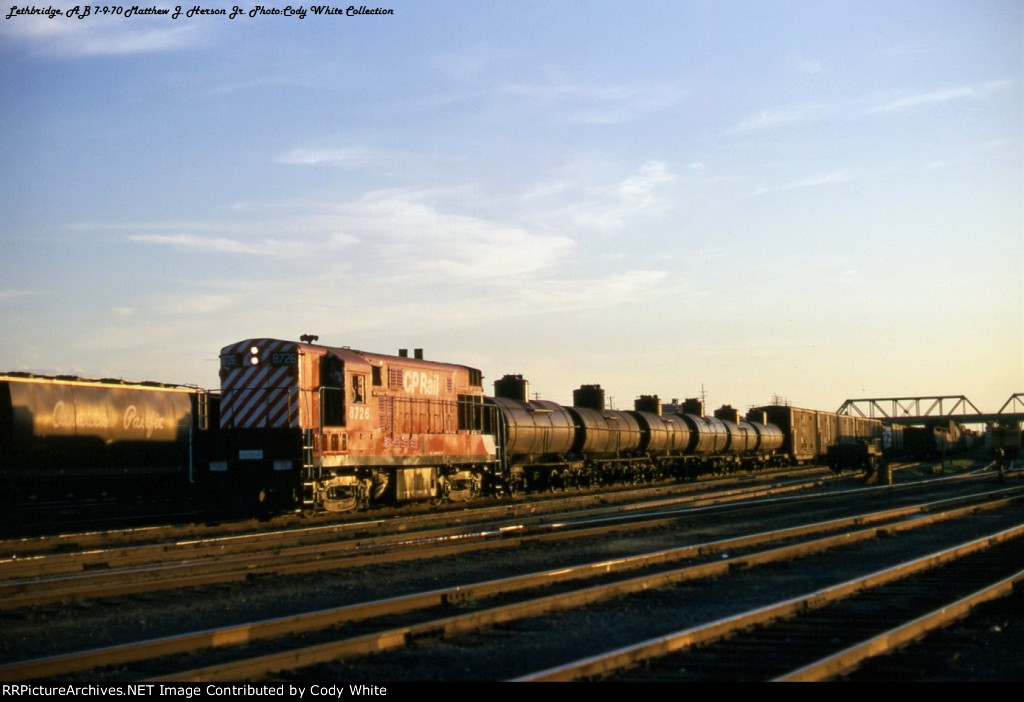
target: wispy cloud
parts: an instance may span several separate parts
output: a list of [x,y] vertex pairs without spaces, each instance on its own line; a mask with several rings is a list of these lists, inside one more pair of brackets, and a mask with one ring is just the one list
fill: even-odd
[[157,311],[170,316],[182,316],[186,317],[211,315],[226,311],[236,304],[235,298],[227,294],[205,293],[195,294],[178,294],[167,296],[162,296],[156,304]]
[[351,148],[329,149],[295,148],[281,155],[277,160],[280,163],[295,165],[351,167],[367,165],[377,160],[377,156],[372,150],[358,147]]
[[12,42],[26,47],[31,53],[56,58],[71,59],[98,56],[121,56],[178,50],[194,45],[200,41],[205,23],[172,23],[168,21],[154,21],[141,18],[115,18],[91,17],[87,20],[66,21],[61,17],[52,20],[38,16],[14,18],[1,22],[0,37],[5,36]]
[[930,105],[938,105],[965,100],[983,100],[1013,85],[1012,80],[993,80],[970,85],[966,85],[934,91],[916,93],[879,101],[878,97],[868,97],[857,99],[838,99],[834,101],[802,104],[761,110],[746,117],[724,132],[727,136],[801,126],[811,123],[845,119],[853,115],[871,115],[897,112]]
[[967,85],[943,90],[920,93],[894,99],[868,109],[865,113],[870,114],[901,111],[925,105],[946,103],[969,99],[979,100],[987,98],[995,93],[1012,85],[1012,81],[1006,80],[990,81],[976,85]]
[[438,274],[494,282],[521,280],[525,276],[553,266],[573,248],[573,240],[565,236],[542,233],[493,219],[450,211],[439,206],[436,191],[381,191],[369,193],[358,201],[338,207],[335,215],[340,225],[348,231],[358,232],[369,248],[375,251],[375,259],[391,261],[390,269],[396,274],[404,270],[417,276]]
[[761,186],[757,187],[753,194],[757,196],[773,192],[788,191],[819,187],[844,182],[851,179],[850,173],[843,171],[836,171],[823,175],[787,183],[775,186],[765,187]]
[[728,134],[735,134],[780,128],[823,119],[834,113],[834,107],[821,103],[813,103],[793,106],[786,108],[767,110],[762,110],[745,118],[724,133]]
[[[397,190],[373,191],[356,200],[340,203],[319,201],[236,208],[237,217],[230,225],[214,223],[181,226],[171,232],[157,225],[136,228],[124,238],[138,245],[166,247],[189,253],[218,254],[307,262],[314,271],[345,264],[356,270],[387,270],[390,279],[469,281],[496,286],[519,281],[557,264],[575,247],[572,238],[561,234],[551,234],[483,215],[471,215],[442,203],[451,194],[444,190]],[[638,198],[644,185],[636,184]]]
[[0,302],[34,296],[40,295],[42,293],[36,291],[7,288],[5,289],[0,289]]
[[592,173],[598,167],[588,163],[571,164],[558,178],[538,184],[524,195],[540,213],[537,218],[550,223],[548,227],[572,231],[587,230],[611,231],[621,229],[641,216],[661,213],[668,204],[666,188],[678,178],[666,162],[652,160],[641,165],[635,171],[617,179],[608,178],[608,182],[595,182]]
[[656,201],[658,192],[662,186],[674,181],[676,177],[669,170],[665,163],[656,161],[649,161],[640,168],[637,174],[626,177],[616,187],[622,202],[634,209],[640,209],[648,207]]
[[173,247],[183,251],[191,251],[207,253],[216,253],[239,254],[285,259],[299,257],[309,252],[309,245],[301,242],[267,239],[253,242],[221,237],[206,237],[194,234],[180,233],[170,235],[152,234],[128,235],[128,240],[137,243]]
[[617,124],[628,123],[648,114],[661,111],[675,105],[683,97],[683,92],[677,86],[662,84],[583,85],[566,83],[542,85],[532,84],[516,84],[501,86],[500,91],[506,99],[510,97],[520,99],[547,115],[554,115],[561,121],[572,124]]

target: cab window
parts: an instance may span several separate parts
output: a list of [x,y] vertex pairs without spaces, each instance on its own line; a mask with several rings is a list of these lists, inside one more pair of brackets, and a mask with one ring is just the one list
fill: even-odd
[[343,426],[345,422],[344,393],[344,378],[343,365],[341,361],[332,357],[324,357],[321,362],[320,392],[322,405],[323,424],[327,426]]

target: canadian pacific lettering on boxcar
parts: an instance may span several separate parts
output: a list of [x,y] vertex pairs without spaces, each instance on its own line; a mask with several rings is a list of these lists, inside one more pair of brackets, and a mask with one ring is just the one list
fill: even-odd
[[[0,375],[0,502],[17,507],[56,500],[67,501],[101,498],[106,500],[147,498],[186,506],[198,471],[197,461],[206,451],[210,413],[215,413],[215,399],[203,390],[173,385],[12,373]],[[1,510],[0,524],[11,517],[9,510]]]

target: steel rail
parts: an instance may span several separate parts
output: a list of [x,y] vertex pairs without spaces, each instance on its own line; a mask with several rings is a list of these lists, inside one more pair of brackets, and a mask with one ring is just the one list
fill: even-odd
[[725,638],[737,632],[776,620],[795,616],[803,612],[821,607],[909,576],[962,558],[1024,535],[1024,524],[1008,529],[884,569],[797,597],[625,647],[517,678],[513,681],[534,682],[553,682],[597,678],[637,665],[646,660]]
[[[390,551],[379,545],[339,542],[277,550],[267,554],[236,556],[131,569],[89,571],[83,574],[39,580],[14,581],[0,584],[0,611],[57,602],[81,601],[99,596],[110,597],[212,584],[243,581],[259,576],[284,576],[378,563],[397,562],[450,555],[486,548],[514,548],[526,542],[600,535],[612,530],[641,529],[670,525],[693,514],[692,509],[664,517],[660,515],[632,515],[630,524],[619,520],[611,522],[589,519],[576,522],[555,522],[533,532],[517,527],[497,528],[470,538],[463,535],[453,539],[418,539],[413,535],[405,535],[406,541],[391,545]],[[994,493],[1010,494],[1011,488],[1001,488]],[[835,498],[836,493],[810,499]]]
[[[255,548],[266,550],[279,545],[289,548],[305,545],[316,545],[328,540],[337,545],[339,536],[359,543],[365,548],[410,540],[413,524],[422,521],[413,517],[411,521],[378,520],[349,524],[308,527],[223,536],[201,539],[197,538],[42,555],[16,556],[0,560],[0,579],[9,580],[35,578],[85,572],[90,570],[124,568],[160,562],[173,555],[191,559],[228,556],[232,554],[249,553]],[[819,480],[788,485],[750,486],[698,495],[689,494],[631,504],[606,506],[588,509],[583,513],[592,516],[664,508],[675,505],[703,505],[782,494],[818,484]],[[437,537],[471,535],[482,526],[495,521],[493,515],[487,514],[480,519],[459,519],[458,526],[450,526],[454,516],[448,515],[444,517],[430,516],[430,534]],[[550,511],[532,509],[530,514],[512,514],[506,508],[494,510],[504,519],[515,518],[520,525],[543,525],[550,517]],[[569,512],[562,519],[570,519],[574,513]],[[433,527],[435,522],[441,522],[441,527]],[[367,534],[372,529],[382,533]]]
[[[247,624],[0,666],[0,679],[23,680],[83,671],[102,665],[115,665],[208,648],[237,645],[284,635],[300,633],[367,619],[445,605],[468,602],[562,582],[596,577],[769,544],[875,522],[906,518],[918,510],[902,508],[880,512],[634,556],[462,586]],[[1007,504],[1002,497],[985,505],[970,505],[926,517],[870,528],[742,557],[734,557],[614,584],[593,587],[578,593],[544,598],[534,603],[526,603],[359,638],[355,641],[322,645],[308,657],[362,654],[398,646],[427,635],[451,635],[502,621],[569,608],[683,580],[711,576],[727,572],[730,568],[779,560],[871,538],[882,533],[919,528],[939,520],[952,519]],[[306,654],[283,654],[255,663],[238,663],[215,674],[227,678],[252,672],[246,666],[281,665],[280,656],[303,665],[311,664]]]
[[[473,523],[514,517],[535,516],[593,503],[607,505],[626,500],[635,500],[638,495],[658,495],[677,493],[680,500],[701,491],[720,491],[722,486],[733,484],[769,482],[817,474],[819,478],[828,479],[833,477],[822,467],[767,471],[720,477],[693,482],[676,482],[592,492],[540,496],[536,499],[512,501],[494,505],[483,505],[456,503],[431,508],[429,512],[395,516],[362,518],[355,521],[340,521],[319,515],[311,521],[329,521],[325,524],[310,525],[310,519],[284,516],[275,521],[284,521],[286,525],[273,531],[291,531],[319,529],[366,534],[387,529],[405,530],[451,524],[452,520]],[[10,559],[38,556],[43,552],[110,548],[112,544],[130,547],[138,544],[140,537],[150,537],[152,542],[165,543],[202,541],[212,531],[227,531],[218,538],[245,537],[259,523],[250,519],[237,522],[215,525],[185,525],[109,530],[0,539],[0,552]],[[288,525],[293,522],[303,525],[296,528]]]
[[[721,576],[736,568],[747,568],[802,557],[841,546],[845,546],[900,531],[913,529],[954,517],[953,513],[943,513],[910,521],[865,529],[710,562],[585,588],[566,593],[546,596],[517,603],[351,638],[269,654],[253,658],[157,677],[152,680],[188,682],[251,679],[343,658],[399,649],[427,638],[444,638],[462,635],[482,628],[587,606],[634,593],[671,586],[684,582]],[[974,513],[973,508],[957,510],[958,517]]]
[[1024,569],[1013,575],[904,624],[893,628],[869,639],[782,676],[774,679],[779,682],[809,682],[822,681],[839,676],[854,670],[867,659],[889,653],[969,615],[974,608],[983,603],[1011,595],[1016,587],[1024,584]]
[[[906,519],[930,510],[943,510],[947,518],[956,518],[965,513],[1005,505],[1008,498],[1001,497],[981,505],[973,504],[954,508],[954,504],[965,499],[942,500],[924,505],[908,506],[844,518],[626,557],[477,583],[269,620],[69,654],[0,666],[0,679],[27,679],[80,671],[103,664],[120,664],[204,648],[236,645],[291,633],[301,633],[339,624],[364,620],[389,614],[399,614],[440,605],[475,601],[496,595],[577,579],[633,570],[745,548],[754,548],[783,540],[887,521]],[[898,527],[924,526],[928,523],[915,519]]]
[[[265,575],[287,575],[379,563],[421,559],[487,548],[506,548],[516,546],[528,540],[559,539],[601,534],[613,529],[646,529],[674,524],[679,520],[692,515],[694,507],[667,514],[635,514],[628,506],[619,517],[594,517],[599,511],[583,513],[586,517],[550,523],[546,517],[522,519],[518,525],[493,525],[481,532],[479,526],[436,531],[421,537],[407,533],[389,536],[382,541],[371,540],[338,541],[277,549],[271,552],[255,554],[222,555],[217,550],[203,561],[190,560],[169,564],[156,564],[145,567],[99,568],[46,578],[12,580],[0,583],[0,611],[55,602],[79,601],[100,595],[108,597],[242,580]],[[770,489],[767,493],[757,489],[754,493],[732,494],[722,499],[703,496],[689,503],[700,508],[786,492],[786,489]],[[536,524],[531,532],[526,526]]]
[[[352,533],[348,541],[329,540],[332,545],[355,542],[365,549],[411,539],[411,523],[420,523],[420,518],[413,517],[411,521],[379,520],[292,529],[278,529],[268,532],[213,537],[208,539],[192,538],[138,545],[88,549],[84,551],[0,558],[0,589],[4,580],[22,580],[80,573],[110,572],[115,569],[156,564],[177,553],[189,558],[223,558],[233,554],[250,553],[255,546],[267,550],[278,544],[290,549],[303,545],[315,547],[326,540]],[[798,493],[810,486],[820,484],[821,480],[764,486],[753,486],[701,494],[663,498],[631,504],[615,505],[562,514],[562,519],[573,520],[575,514],[620,514],[682,505],[695,506],[712,506],[761,497],[777,497],[790,493]],[[547,524],[550,519],[550,512],[537,509],[522,510],[513,506],[495,509],[506,518],[517,518],[518,526]],[[471,535],[476,527],[488,524],[488,519],[470,520],[459,517],[459,526],[432,529],[429,533],[437,537]],[[870,488],[855,488],[854,492],[866,489],[909,489],[918,482]],[[432,515],[425,523],[432,524],[439,520],[447,527],[453,518]],[[929,483],[975,476],[961,476],[932,479]],[[377,535],[367,533],[373,530],[382,530]]]

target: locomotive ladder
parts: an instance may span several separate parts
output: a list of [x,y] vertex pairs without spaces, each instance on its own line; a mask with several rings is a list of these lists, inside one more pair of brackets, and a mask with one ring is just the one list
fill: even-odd
[[205,430],[209,429],[209,393],[205,391],[199,391],[197,394],[197,401],[198,429]]
[[302,491],[302,508],[307,509],[316,508],[315,485],[320,477],[320,471],[314,460],[315,435],[313,429],[304,429],[303,434],[303,441],[302,454],[303,458],[302,473],[303,484]]

